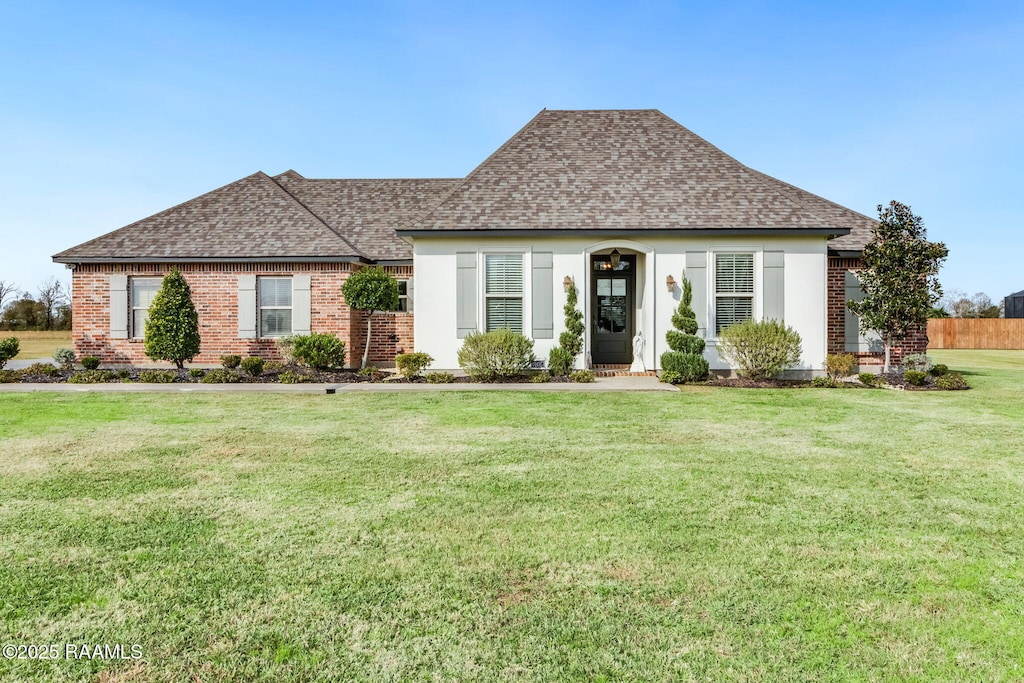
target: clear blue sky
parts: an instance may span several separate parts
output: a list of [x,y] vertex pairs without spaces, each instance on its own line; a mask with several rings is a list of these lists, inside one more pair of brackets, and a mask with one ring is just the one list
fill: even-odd
[[12,2],[0,0],[0,278],[31,289],[53,274],[69,282],[69,273],[49,260],[52,254],[252,173],[294,169],[309,177],[444,177],[464,175],[542,108],[657,108],[750,166],[874,217],[876,205],[898,198],[924,218],[931,239],[944,241],[952,250],[941,278],[947,288],[985,292],[997,300],[1024,287],[1021,226],[1024,219],[1024,2],[576,2],[456,3],[432,2]]

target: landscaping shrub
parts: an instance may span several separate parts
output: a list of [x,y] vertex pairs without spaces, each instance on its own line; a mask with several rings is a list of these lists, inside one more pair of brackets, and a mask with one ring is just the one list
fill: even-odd
[[535,358],[533,351],[533,341],[520,333],[505,329],[484,333],[471,333],[467,335],[457,357],[461,367],[476,381],[491,381],[501,378],[513,377],[521,374],[530,367]]
[[37,362],[23,369],[23,375],[41,375],[49,377],[55,377],[60,375],[60,369],[53,365],[48,363]]
[[252,377],[258,377],[263,374],[265,362],[261,357],[251,356],[241,360],[240,365],[242,370]]
[[853,354],[845,353],[840,354],[827,354],[824,365],[828,377],[834,380],[851,376],[853,373],[853,369],[857,363],[856,358]]
[[675,371],[665,371],[663,370],[659,376],[659,380],[664,383],[675,384],[680,384],[684,383],[682,375]]
[[237,373],[232,370],[223,368],[209,370],[201,380],[201,382],[210,384],[215,383],[237,383],[242,381],[242,377]]
[[8,337],[0,341],[0,369],[2,369],[8,360],[10,360],[18,354],[20,347],[20,341],[15,337]]
[[286,335],[276,339],[275,343],[283,359],[284,363],[294,363],[295,361],[293,354],[294,352],[294,335]]
[[233,369],[238,368],[242,359],[240,355],[234,354],[228,354],[220,356],[220,361],[223,368],[228,369]]
[[575,359],[575,356],[568,350],[560,346],[551,349],[548,362],[550,373],[555,376],[567,376],[572,370]]
[[71,349],[62,347],[55,349],[53,357],[60,367],[66,369],[71,369],[76,361],[75,352]]
[[953,372],[938,376],[934,381],[934,385],[939,388],[945,390],[962,390],[971,388],[960,373]]
[[447,372],[433,372],[425,375],[426,382],[434,384],[437,383],[453,383],[455,380],[455,375]]
[[170,370],[145,370],[140,373],[140,381],[146,383],[172,383],[176,381],[177,377],[177,373]]
[[279,382],[283,384],[288,384],[309,383],[316,382],[317,378],[314,376],[292,371],[284,371],[279,376]]
[[797,332],[783,323],[773,320],[758,322],[748,320],[728,327],[720,333],[719,354],[732,365],[740,375],[751,379],[758,380],[770,378],[799,363],[801,352],[801,338]]
[[703,356],[705,341],[696,335],[698,326],[692,306],[692,285],[684,274],[682,281],[682,295],[679,306],[671,318],[674,329],[666,332],[666,342],[671,350],[663,353],[660,360],[663,374],[668,374],[674,384],[704,380],[708,376],[709,364]]
[[83,383],[105,383],[114,381],[119,378],[115,372],[108,370],[99,370],[94,368],[78,372],[72,375],[67,381],[74,384]]
[[546,383],[550,382],[551,378],[551,374],[547,372],[539,372],[530,377],[530,383]]
[[839,386],[839,382],[831,376],[827,375],[825,376],[821,376],[813,377],[811,381],[812,386],[819,388],[836,388]]
[[18,370],[12,370],[0,369],[0,383],[11,383],[20,382],[22,377],[22,371]]
[[269,361],[264,364],[264,372],[279,372],[285,369],[285,365],[283,363],[276,361]]
[[935,377],[940,377],[945,375],[949,373],[949,369],[947,365],[943,364],[937,364],[931,369],[930,374]]
[[683,383],[701,381],[707,377],[709,368],[707,360],[701,355],[673,351],[662,354],[661,361],[663,374],[670,374],[674,377],[678,376],[679,380],[671,383]]
[[189,377],[197,379],[201,379],[206,375],[206,370],[199,368],[189,368]]
[[925,354],[913,354],[903,357],[901,363],[901,369],[905,371],[918,371],[926,373],[931,372],[935,365],[933,360]]
[[928,372],[917,370],[908,370],[904,372],[903,377],[905,381],[914,386],[923,386],[925,383],[928,376]]
[[372,323],[375,311],[395,311],[399,305],[399,286],[397,280],[380,266],[359,268],[343,282],[341,289],[345,304],[353,310],[366,311],[366,325],[365,344],[360,366],[366,367],[372,337]]
[[403,377],[410,380],[421,375],[422,373],[434,360],[430,355],[424,352],[408,353],[400,354],[395,357],[396,366]]
[[878,386],[880,379],[879,375],[869,372],[860,372],[858,375],[858,380],[866,386],[873,387]]
[[595,373],[591,370],[575,370],[568,375],[571,382],[578,383],[591,383],[595,381]]
[[130,380],[131,374],[129,370],[123,368],[116,371],[115,370],[115,374],[118,379],[125,380]]
[[367,365],[357,370],[357,375],[362,376],[372,377],[376,375],[382,374],[379,368],[375,366],[371,365]]
[[190,361],[199,353],[201,340],[199,331],[197,311],[191,298],[191,288],[178,269],[174,269],[164,277],[160,288],[151,302],[145,327],[145,354],[154,361],[165,360],[172,361],[178,369],[182,369],[185,361]]
[[326,333],[315,333],[307,335],[296,335],[292,337],[292,355],[295,361],[317,370],[331,370],[344,368],[346,355],[345,343],[332,334]]
[[100,358],[93,356],[85,356],[80,359],[82,366],[87,370],[95,370],[99,368],[100,362]]

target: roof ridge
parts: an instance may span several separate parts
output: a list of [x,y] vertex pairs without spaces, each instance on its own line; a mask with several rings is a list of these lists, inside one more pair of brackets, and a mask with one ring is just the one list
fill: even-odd
[[[357,255],[368,260],[371,260],[363,251],[357,247],[332,226],[328,224],[325,220],[299,199],[273,177],[267,175],[261,171],[257,173],[262,174],[291,199],[304,209],[316,220],[334,234]],[[300,178],[306,179],[296,172]]]
[[514,134],[476,166],[439,201],[434,207],[412,223],[411,227],[417,226],[430,217],[435,211],[464,186],[493,158],[501,153],[539,118],[550,110],[544,108],[532,118]]

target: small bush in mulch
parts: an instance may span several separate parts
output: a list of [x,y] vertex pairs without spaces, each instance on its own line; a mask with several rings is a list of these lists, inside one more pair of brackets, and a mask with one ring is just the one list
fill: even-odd
[[146,383],[174,383],[178,378],[178,373],[170,370],[147,370],[139,373],[139,381]]
[[595,373],[591,370],[576,370],[571,372],[569,376],[570,381],[576,383],[593,383],[595,380]]
[[278,380],[282,384],[312,383],[317,382],[317,378],[313,375],[300,372],[286,371],[279,374]]
[[948,373],[936,377],[934,381],[934,386],[940,389],[947,390],[965,390],[970,388],[966,381],[960,373]]
[[0,369],[0,383],[14,383],[21,382],[23,373],[19,370]]
[[858,375],[858,379],[863,386],[872,387],[877,387],[881,382],[880,377],[874,373],[868,372],[860,372]]
[[87,370],[95,370],[99,368],[100,362],[100,358],[93,356],[85,356],[80,359],[82,366]]
[[113,382],[119,379],[118,374],[111,370],[89,369],[72,374],[67,380],[68,383],[78,384],[101,383]]
[[532,383],[549,383],[551,380],[551,374],[545,371],[533,375],[529,381]]
[[234,369],[238,367],[242,359],[240,355],[234,354],[227,354],[220,357],[220,361],[223,368],[228,369]]
[[454,374],[446,372],[432,372],[425,375],[425,382],[435,384],[442,383],[454,383],[456,379]]
[[206,370],[202,368],[190,368],[188,372],[189,377],[193,379],[201,379],[206,375]]
[[233,370],[224,368],[209,370],[201,380],[202,383],[211,384],[218,383],[238,383],[243,381],[242,376]]
[[263,374],[265,363],[262,358],[255,356],[250,356],[240,361],[241,369],[251,377],[258,377]]

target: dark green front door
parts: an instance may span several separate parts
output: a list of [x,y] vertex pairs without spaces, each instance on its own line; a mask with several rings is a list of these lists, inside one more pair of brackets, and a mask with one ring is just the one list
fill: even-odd
[[617,268],[613,268],[609,256],[594,256],[592,260],[591,283],[591,356],[594,364],[627,364],[632,362],[632,339],[634,335],[635,289],[635,256],[622,256]]

